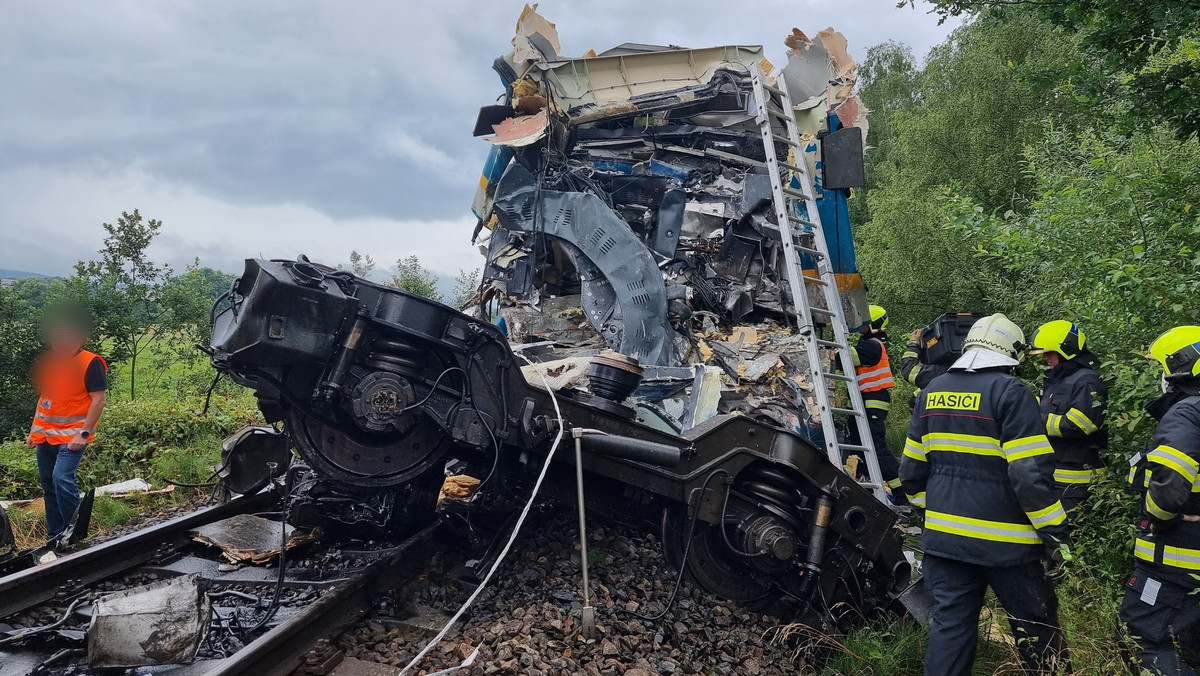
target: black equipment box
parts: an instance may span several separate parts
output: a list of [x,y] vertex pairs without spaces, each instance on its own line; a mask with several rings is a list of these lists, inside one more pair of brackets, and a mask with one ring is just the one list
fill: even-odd
[[923,329],[920,338],[919,359],[920,363],[950,365],[962,354],[964,341],[972,325],[985,315],[978,313],[946,313]]

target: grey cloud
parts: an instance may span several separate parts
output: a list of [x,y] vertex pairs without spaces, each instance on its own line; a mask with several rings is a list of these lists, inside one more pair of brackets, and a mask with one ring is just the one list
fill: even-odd
[[[220,213],[271,232],[288,255],[293,236],[332,251],[397,245],[361,241],[384,232],[361,225],[372,218],[397,223],[456,222],[469,216],[469,206],[487,144],[469,136],[478,106],[492,102],[502,89],[490,63],[506,50],[522,1],[284,0],[180,0],[174,3],[8,0],[0,27],[0,78],[7,94],[0,98],[0,175],[22,176],[27,188],[0,190],[0,267],[23,267],[7,232],[31,226],[75,242],[72,228],[92,228],[126,210],[157,202],[167,209],[211,208],[209,201],[231,206]],[[794,25],[811,32],[832,24],[845,32],[856,55],[884,39],[899,39],[922,54],[949,30],[921,11],[897,10],[892,0],[782,0],[742,3],[691,0],[576,2],[543,2],[539,11],[558,24],[565,53],[573,55],[627,41],[704,46],[734,42],[766,44],[769,58],[783,60],[782,36]],[[192,249],[220,259],[214,266],[235,267],[245,245],[183,213],[149,214],[196,230],[175,233],[179,261]],[[305,206],[314,211],[290,226],[262,217],[262,211],[285,205]],[[422,239],[441,237],[447,250],[466,250],[467,231],[421,234]],[[69,223],[31,202],[35,199],[73,202]],[[101,189],[128,176],[137,176],[130,190]],[[187,201],[161,198],[172,191],[189,194]],[[445,272],[470,266],[439,262]],[[114,193],[130,201],[116,205]]]

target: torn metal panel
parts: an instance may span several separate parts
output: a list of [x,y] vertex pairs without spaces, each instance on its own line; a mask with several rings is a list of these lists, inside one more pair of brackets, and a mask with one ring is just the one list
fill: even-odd
[[[488,259],[483,275],[488,301],[498,308],[499,320],[514,341],[553,341],[548,358],[584,357],[603,346],[638,358],[644,367],[711,369],[725,385],[721,396],[736,396],[739,406],[796,406],[804,397],[780,403],[781,379],[801,379],[807,371],[802,344],[790,344],[786,327],[796,322],[783,255],[783,237],[812,242],[804,227],[777,223],[750,69],[756,67],[787,86],[797,106],[789,112],[778,95],[764,104],[771,115],[794,115],[802,132],[803,151],[788,155],[788,164],[808,164],[848,323],[853,326],[866,312],[865,287],[855,265],[847,205],[857,160],[853,151],[823,154],[825,137],[839,141],[866,127],[866,112],[851,92],[858,73],[842,35],[829,27],[810,37],[795,28],[785,40],[789,56],[782,69],[774,69],[761,46],[729,45],[699,49],[630,43],[579,58],[563,58],[555,27],[528,7],[519,21],[513,52],[495,62],[508,95],[487,114],[514,113],[495,124],[494,146],[473,204]],[[685,403],[701,391],[702,381],[663,372],[664,378],[638,392],[645,419],[678,430],[697,423],[697,413]],[[798,411],[788,425],[798,429],[810,424],[807,413]],[[586,389],[587,382],[567,380],[565,388]],[[802,267],[815,273],[815,260],[802,260]],[[512,152],[510,160],[495,153],[500,148]],[[749,329],[729,334],[738,324]]]
[[280,554],[283,534],[287,536],[287,548],[291,549],[316,539],[321,535],[320,530],[300,531],[289,525],[283,523],[284,533],[280,532],[281,523],[252,515],[241,514],[200,527],[191,532],[195,541],[220,548],[224,557],[232,563],[243,563],[266,564]]
[[201,587],[200,574],[190,574],[103,596],[95,602],[88,631],[88,663],[91,668],[125,668],[169,664],[192,663],[209,630],[213,605]]

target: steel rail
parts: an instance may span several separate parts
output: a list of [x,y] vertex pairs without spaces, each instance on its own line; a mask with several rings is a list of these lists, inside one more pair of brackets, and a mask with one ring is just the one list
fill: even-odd
[[199,510],[62,557],[52,562],[17,572],[0,579],[0,620],[54,598],[61,592],[68,592],[135,568],[155,558],[167,548],[183,545],[188,541],[188,530],[235,515],[261,511],[279,499],[270,491],[236,498],[228,502]]
[[205,676],[286,676],[299,666],[310,648],[320,639],[332,635],[357,621],[368,613],[378,595],[411,580],[438,548],[439,523],[435,522],[408,539],[386,556],[372,563],[345,582],[327,591],[315,602],[296,613],[231,656],[216,662],[204,672]]

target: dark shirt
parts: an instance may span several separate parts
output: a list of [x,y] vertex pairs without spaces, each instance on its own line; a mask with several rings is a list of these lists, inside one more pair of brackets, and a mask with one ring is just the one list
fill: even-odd
[[106,391],[108,387],[107,371],[102,360],[98,356],[89,363],[84,379],[86,390],[90,393]]

